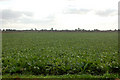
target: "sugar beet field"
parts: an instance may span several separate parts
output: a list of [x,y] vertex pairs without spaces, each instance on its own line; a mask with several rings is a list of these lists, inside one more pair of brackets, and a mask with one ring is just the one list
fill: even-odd
[[120,64],[118,60],[118,36],[117,32],[68,32],[21,32],[17,33],[4,33],[2,34],[3,38],[2,41],[2,69],[3,75],[8,74],[12,75],[13,74],[23,74],[42,75],[54,75],[73,74],[82,74],[101,75],[107,73],[113,74],[120,73]]

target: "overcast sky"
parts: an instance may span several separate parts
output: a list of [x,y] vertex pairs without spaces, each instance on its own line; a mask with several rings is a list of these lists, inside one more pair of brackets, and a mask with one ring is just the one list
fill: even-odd
[[98,29],[102,30],[111,29],[118,29],[118,1],[120,0],[0,0],[0,16],[1,14],[0,20],[0,24],[2,21],[2,25],[0,27],[3,29],[9,28],[14,29],[29,29],[33,28],[42,29],[52,29],[50,28],[59,29],[75,29],[79,28],[84,29]]

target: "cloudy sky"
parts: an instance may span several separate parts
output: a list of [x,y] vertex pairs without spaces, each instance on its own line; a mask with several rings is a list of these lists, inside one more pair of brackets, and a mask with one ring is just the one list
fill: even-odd
[[98,29],[102,30],[111,29],[117,29],[118,27],[118,1],[120,0],[0,0],[0,25],[1,23],[0,28],[3,29],[11,28],[12,29],[29,29],[33,28],[42,29],[52,29],[50,28],[59,29],[75,29],[79,28],[84,29]]

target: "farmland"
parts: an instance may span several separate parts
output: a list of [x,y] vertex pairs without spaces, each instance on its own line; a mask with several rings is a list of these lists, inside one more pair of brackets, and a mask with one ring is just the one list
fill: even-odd
[[118,36],[117,32],[68,32],[20,32],[18,33],[3,33],[2,36],[2,69],[3,75],[8,74],[12,75],[13,74],[22,74],[41,75],[57,75],[76,74],[85,74],[98,75],[102,75],[106,73],[115,74],[120,73],[120,64],[118,60]]

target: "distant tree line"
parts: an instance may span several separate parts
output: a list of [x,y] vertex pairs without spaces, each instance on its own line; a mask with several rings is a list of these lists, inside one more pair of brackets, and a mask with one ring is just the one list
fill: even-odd
[[5,29],[1,30],[0,28],[0,31],[5,32],[20,32],[27,31],[25,32],[29,31],[32,32],[30,31],[39,32],[113,32],[120,31],[120,29],[116,30],[118,29],[112,30],[97,30],[99,29],[90,30],[80,29],[80,28],[73,30],[67,30],[69,29],[63,30],[59,30],[51,28],[50,30],[45,29],[37,30],[36,28],[34,29],[27,30],[23,30],[9,29]]

